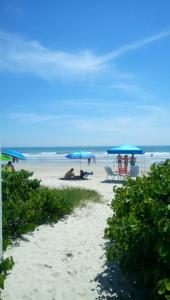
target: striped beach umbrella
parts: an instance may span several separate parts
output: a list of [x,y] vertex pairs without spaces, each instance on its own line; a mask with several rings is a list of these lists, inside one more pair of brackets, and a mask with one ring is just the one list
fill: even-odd
[[70,153],[66,155],[66,158],[71,159],[76,159],[80,160],[80,170],[81,168],[81,163],[82,159],[89,159],[97,157],[95,156],[96,155],[90,152],[86,152],[80,151],[82,152],[76,152]]
[[13,158],[16,158],[22,160],[26,160],[25,156],[21,153],[17,151],[9,149],[6,150],[5,149],[2,153],[9,156]]
[[12,158],[4,154],[0,154],[0,160],[3,161],[10,161],[11,159]]

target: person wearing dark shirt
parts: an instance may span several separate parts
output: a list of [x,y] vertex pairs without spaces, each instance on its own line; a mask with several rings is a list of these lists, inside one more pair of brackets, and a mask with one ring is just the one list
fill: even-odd
[[67,172],[66,173],[64,177],[66,179],[72,179],[76,178],[75,174],[74,173],[74,169],[72,168]]
[[9,161],[5,167],[5,170],[8,172],[14,172],[15,170],[13,165],[11,161]]
[[136,159],[133,153],[132,156],[130,158],[130,164],[131,166],[135,165],[136,161]]

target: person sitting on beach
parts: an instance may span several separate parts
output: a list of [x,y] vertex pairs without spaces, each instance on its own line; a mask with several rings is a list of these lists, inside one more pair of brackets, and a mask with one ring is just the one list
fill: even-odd
[[72,168],[67,172],[66,173],[64,177],[64,179],[75,179],[76,177],[74,173],[74,169]]
[[80,170],[80,179],[86,179],[84,178],[90,175],[93,175],[93,172],[89,172],[85,171],[85,172],[82,170]]
[[133,153],[132,156],[130,158],[130,164],[131,166],[135,165],[136,161],[136,159]]
[[82,170],[80,170],[80,175],[79,179],[84,179],[85,175],[85,172]]
[[10,172],[14,172],[15,170],[13,165],[11,161],[9,161],[5,167],[5,171]]

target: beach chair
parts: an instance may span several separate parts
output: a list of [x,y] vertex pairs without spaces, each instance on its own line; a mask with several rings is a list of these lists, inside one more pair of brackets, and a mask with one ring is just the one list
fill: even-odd
[[114,172],[111,168],[112,167],[105,167],[105,170],[107,174],[107,179],[108,181],[110,176],[112,181],[113,180],[115,179],[115,176],[119,175],[118,172]]

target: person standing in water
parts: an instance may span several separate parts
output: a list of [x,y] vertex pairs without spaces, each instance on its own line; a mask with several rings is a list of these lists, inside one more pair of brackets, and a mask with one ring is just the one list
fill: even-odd
[[96,160],[94,156],[92,162],[94,164],[96,164]]
[[89,166],[91,162],[91,158],[88,158],[88,164]]

